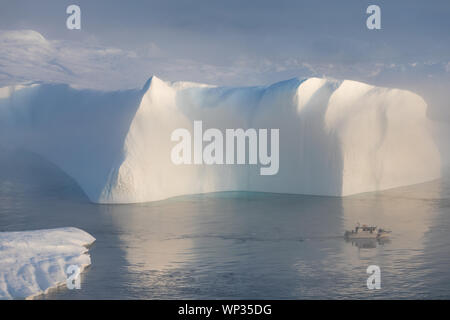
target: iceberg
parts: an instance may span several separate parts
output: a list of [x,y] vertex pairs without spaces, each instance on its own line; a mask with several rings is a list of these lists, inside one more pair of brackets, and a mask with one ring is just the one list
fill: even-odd
[[92,263],[86,247],[96,241],[91,235],[77,228],[59,228],[55,229],[16,232],[0,232],[0,299],[30,299],[36,296],[47,292],[52,288],[65,284],[68,276],[66,272],[68,267],[72,265],[78,266],[81,271]]
[[[189,82],[168,82],[152,76],[142,89],[109,92],[77,89],[64,84],[35,84],[0,88],[0,145],[23,149],[36,153],[55,164],[76,181],[92,201],[98,203],[130,203],[154,201],[182,195],[222,191],[248,191],[337,196],[343,196],[415,184],[439,178],[441,174],[440,153],[431,136],[426,102],[418,95],[410,91],[378,87],[355,81],[318,78],[293,79],[266,86],[244,87],[221,87]],[[193,133],[193,123],[198,120],[202,121],[204,129],[215,128],[223,132],[230,128],[279,129],[279,169],[276,175],[259,175],[259,167],[250,165],[204,164],[179,165],[171,162],[171,151],[175,144],[171,139],[172,132],[182,127]]]

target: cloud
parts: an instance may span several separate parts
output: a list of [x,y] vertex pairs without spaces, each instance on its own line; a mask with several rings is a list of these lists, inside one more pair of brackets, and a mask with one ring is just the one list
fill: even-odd
[[274,82],[270,75],[274,73],[284,73],[294,66],[296,71],[303,69],[303,74],[310,71],[297,61],[273,61],[267,58],[243,56],[233,60],[231,64],[217,63],[208,63],[204,61],[166,55],[164,51],[155,43],[151,41],[148,45],[133,50],[97,45],[92,45],[93,41],[85,42],[81,41],[55,40],[46,39],[42,34],[32,30],[16,30],[12,31],[0,31],[0,86],[28,82],[57,82],[68,83],[77,87],[100,89],[120,89],[140,87],[153,73],[166,80],[187,80],[229,85],[268,82]]
[[156,43],[150,42],[147,46],[134,50],[129,50],[92,44],[92,42],[74,41],[48,40],[41,34],[32,30],[16,30],[12,31],[0,31],[0,86],[28,82],[57,82],[68,83],[77,87],[100,89],[120,89],[140,87],[150,75],[155,74],[167,80],[186,80],[233,84],[240,81],[245,83],[245,77],[251,77],[281,67],[261,58],[257,61],[246,58],[239,59],[230,65],[212,64],[185,58],[171,57],[166,57],[163,51]]
[[370,62],[364,60],[340,61],[336,57],[328,59],[321,56],[314,60],[309,54],[287,55],[257,55],[236,50],[232,59],[226,61],[202,57],[192,58],[183,57],[183,51],[176,54],[166,51],[153,41],[132,49],[100,45],[97,41],[49,40],[37,31],[29,30],[0,31],[0,86],[29,82],[55,82],[68,83],[77,87],[109,90],[141,87],[150,76],[154,74],[166,80],[187,80],[222,85],[244,85],[267,84],[293,77],[325,76],[343,79],[354,79],[380,85],[392,85],[396,80],[405,81],[415,77],[420,79],[432,74],[434,79],[441,77],[448,77],[450,68],[449,62],[431,61],[397,62],[378,60]]
[[101,83],[110,77],[117,78],[115,64],[124,65],[135,56],[132,51],[126,51],[116,48],[100,47],[78,42],[47,40],[38,32],[31,30],[0,31],[0,84],[5,85],[13,83],[34,81],[55,82],[65,82],[85,87],[94,87],[99,88],[106,87]]

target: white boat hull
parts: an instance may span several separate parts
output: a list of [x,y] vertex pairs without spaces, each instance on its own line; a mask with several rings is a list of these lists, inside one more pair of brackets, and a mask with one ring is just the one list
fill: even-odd
[[357,232],[351,231],[346,231],[345,236],[345,238],[350,239],[384,239],[389,237],[389,232],[384,231],[380,232],[374,231],[373,232],[367,231],[361,231]]
[[346,238],[351,239],[376,239],[378,238],[378,234],[376,233],[371,234],[369,233],[355,233],[353,234],[349,233],[351,234],[346,234]]

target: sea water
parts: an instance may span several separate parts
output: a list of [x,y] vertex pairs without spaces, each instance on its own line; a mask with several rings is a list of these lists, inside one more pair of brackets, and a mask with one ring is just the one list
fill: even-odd
[[[85,230],[97,239],[90,249],[92,264],[82,275],[80,290],[71,290],[61,287],[39,297],[45,299],[335,299],[348,298],[361,299],[384,298],[413,299],[450,298],[450,184],[447,178],[418,185],[342,198],[243,192],[230,192],[185,196],[151,203],[122,205],[101,205],[90,203],[74,181],[51,165],[38,169],[28,165],[14,163],[19,169],[3,170],[0,176],[0,231],[15,231],[72,226]],[[357,222],[372,224],[392,231],[390,241],[347,242],[343,237],[344,232],[354,227]],[[369,265],[378,265],[381,271],[381,290],[369,290],[366,283],[369,276],[366,272]]]

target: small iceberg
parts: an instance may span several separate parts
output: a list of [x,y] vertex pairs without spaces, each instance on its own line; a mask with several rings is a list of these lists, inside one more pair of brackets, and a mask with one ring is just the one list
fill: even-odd
[[50,289],[66,284],[67,278],[66,269],[73,264],[82,272],[91,262],[87,246],[91,245],[96,239],[89,234],[77,228],[69,227],[65,228],[17,232],[0,232],[0,299],[30,299],[41,294],[47,293]]

